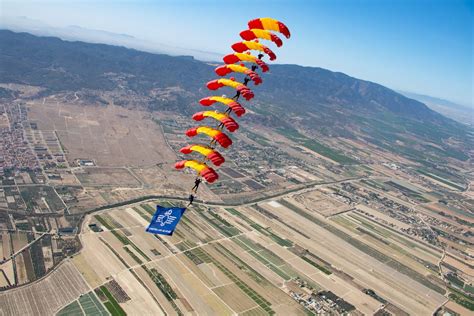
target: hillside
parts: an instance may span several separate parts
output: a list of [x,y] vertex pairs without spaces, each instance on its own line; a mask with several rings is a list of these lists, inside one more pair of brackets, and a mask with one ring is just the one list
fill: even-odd
[[[309,137],[340,136],[368,141],[382,148],[395,151],[411,159],[432,165],[441,163],[444,158],[452,158],[463,161],[468,159],[468,153],[473,147],[468,128],[431,110],[425,105],[378,84],[357,79],[341,73],[332,72],[326,69],[291,65],[272,65],[270,74],[264,76],[265,83],[262,88],[256,87],[256,101],[252,106],[256,114],[249,116],[253,121],[275,128],[298,131]],[[16,83],[44,87],[43,95],[77,90],[101,104],[100,93],[112,92],[115,104],[131,107],[136,106],[145,107],[151,110],[172,110],[190,112],[197,99],[209,93],[204,86],[204,82],[215,78],[213,71],[214,66],[188,57],[176,57],[147,53],[115,46],[64,41],[57,38],[42,37],[2,30],[0,34],[0,81],[4,83]]]

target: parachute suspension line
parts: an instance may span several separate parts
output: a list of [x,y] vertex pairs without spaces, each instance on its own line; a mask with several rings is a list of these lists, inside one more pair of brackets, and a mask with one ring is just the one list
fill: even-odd
[[225,111],[224,114],[230,114],[232,110],[229,106]]

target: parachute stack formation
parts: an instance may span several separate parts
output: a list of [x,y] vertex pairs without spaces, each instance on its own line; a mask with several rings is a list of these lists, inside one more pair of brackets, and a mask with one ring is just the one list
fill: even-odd
[[[204,121],[212,118],[218,122],[217,127],[201,126],[195,127],[185,131],[188,138],[203,134],[211,138],[209,145],[194,144],[184,147],[179,151],[184,154],[198,153],[205,158],[198,160],[185,160],[175,163],[175,169],[191,168],[197,171],[199,177],[204,178],[208,183],[212,183],[218,179],[218,174],[207,162],[219,167],[226,159],[215,149],[219,146],[227,148],[233,143],[224,131],[235,132],[239,127],[238,123],[230,116],[233,112],[238,118],[245,114],[245,107],[239,101],[240,95],[248,102],[254,97],[253,91],[246,85],[250,82],[257,86],[263,82],[261,76],[256,72],[258,68],[264,73],[268,71],[269,67],[262,59],[266,54],[271,62],[276,59],[275,53],[269,48],[258,41],[263,40],[271,41],[278,47],[282,47],[283,41],[273,31],[283,34],[286,38],[290,38],[290,33],[286,25],[279,21],[271,18],[258,18],[248,22],[248,29],[241,32],[240,35],[243,40],[232,45],[233,53],[225,56],[223,60],[225,64],[217,67],[214,72],[221,78],[232,73],[241,73],[245,75],[243,82],[236,81],[233,77],[216,79],[207,83],[207,89],[212,90],[217,90],[224,87],[229,87],[236,90],[235,96],[231,98],[220,96],[211,96],[203,98],[198,102],[203,106],[208,107],[215,104],[220,104],[226,107],[225,111],[203,111],[194,114],[192,118],[196,121]],[[259,51],[258,56],[251,55],[250,51]],[[245,63],[253,64],[250,68],[246,67]]]

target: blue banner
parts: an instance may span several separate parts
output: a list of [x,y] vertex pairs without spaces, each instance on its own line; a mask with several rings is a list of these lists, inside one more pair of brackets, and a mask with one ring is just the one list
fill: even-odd
[[149,225],[146,230],[147,232],[155,234],[168,235],[172,235],[177,225],[180,220],[186,209],[186,208],[173,207],[169,208],[163,207],[157,205],[157,210],[153,216]]

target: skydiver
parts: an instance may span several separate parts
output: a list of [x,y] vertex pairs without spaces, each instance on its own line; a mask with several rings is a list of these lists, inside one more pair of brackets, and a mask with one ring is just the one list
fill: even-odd
[[188,206],[189,208],[190,204],[191,206],[194,200],[194,195],[192,194],[190,194],[188,200],[189,198],[189,202]]
[[200,184],[203,181],[199,178],[196,178],[195,181],[193,188],[191,190],[192,192],[197,193],[198,188]]

